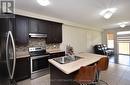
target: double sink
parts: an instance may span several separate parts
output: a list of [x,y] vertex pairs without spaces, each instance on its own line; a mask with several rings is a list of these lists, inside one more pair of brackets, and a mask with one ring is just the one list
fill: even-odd
[[69,63],[80,59],[81,59],[81,57],[72,55],[70,56],[65,56],[52,59],[61,64],[63,64]]

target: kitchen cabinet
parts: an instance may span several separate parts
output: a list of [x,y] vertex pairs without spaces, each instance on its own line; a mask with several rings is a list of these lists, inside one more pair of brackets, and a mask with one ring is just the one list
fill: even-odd
[[40,33],[47,34],[48,24],[48,22],[43,20],[39,20],[38,25],[38,33]]
[[30,78],[31,73],[30,72],[30,58],[28,57],[24,58],[20,58],[16,59],[16,66],[14,74],[14,77],[16,81],[24,80],[25,79]]
[[60,23],[52,22],[47,23],[50,24],[48,26],[48,30],[47,28],[48,32],[47,39],[46,43],[48,44],[57,43],[62,43],[62,24]]
[[32,33],[38,33],[38,20],[37,19],[29,18],[29,32]]
[[48,27],[47,21],[37,19],[31,18],[29,18],[29,33],[30,33],[43,34],[41,33],[46,34],[47,34],[47,27],[48,29],[47,25]]
[[50,59],[53,58],[55,58],[65,56],[65,51],[60,51],[62,52],[58,52],[50,53]]
[[29,18],[29,33],[43,34],[47,34],[46,44],[47,42],[47,44],[58,43],[62,43],[62,24],[60,23],[54,22],[43,20],[31,18]]
[[25,44],[27,45],[29,41],[29,33],[43,34],[47,34],[46,42],[47,44],[58,43],[62,43],[62,23],[53,22],[44,20],[37,19],[23,16],[17,15],[16,14],[16,18],[15,23],[16,21],[15,36],[16,44],[20,44],[21,45]]
[[15,38],[16,44],[22,45],[20,44],[24,45],[22,44],[28,44],[29,40],[29,35],[28,26],[29,28],[28,23],[28,18],[23,16],[16,15],[16,20],[15,21],[16,25],[15,32]]

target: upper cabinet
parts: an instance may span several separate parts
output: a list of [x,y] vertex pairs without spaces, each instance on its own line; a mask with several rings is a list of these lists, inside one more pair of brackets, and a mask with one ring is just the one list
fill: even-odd
[[47,21],[40,20],[32,18],[29,18],[29,32],[32,33],[36,33],[43,34],[41,33],[47,34],[47,27],[48,29],[47,25],[48,27]]
[[29,35],[28,28],[29,28],[28,23],[28,18],[23,16],[20,16],[16,15],[15,24],[16,22],[15,33],[15,38],[16,44],[21,44],[19,45],[28,44],[29,39]]
[[16,15],[15,24],[16,22],[15,32],[15,36],[16,44],[20,44],[20,45],[24,44],[28,44],[29,40],[29,33],[42,34],[47,34],[46,42],[47,44],[58,43],[62,43],[62,23],[53,22],[49,21],[43,20],[32,18],[27,17],[23,16]]
[[32,18],[30,18],[29,21],[29,31],[30,33],[43,34],[41,33],[46,34],[47,34],[46,44],[47,42],[47,44],[58,43],[62,43],[62,24],[60,23],[54,22],[43,20],[36,19]]
[[29,21],[29,32],[32,33],[37,33],[38,31],[38,20],[36,19],[30,18]]
[[46,43],[48,44],[57,43],[62,43],[62,24],[60,23],[52,22],[48,22],[48,30],[47,28],[48,32]]
[[40,20],[39,19],[38,27],[38,31],[39,33],[43,33],[47,34],[48,25],[48,21]]

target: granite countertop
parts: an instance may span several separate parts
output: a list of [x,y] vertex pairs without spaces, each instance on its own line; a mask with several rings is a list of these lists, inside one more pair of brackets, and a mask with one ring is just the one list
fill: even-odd
[[28,52],[16,52],[16,58],[25,58],[30,56]]
[[63,50],[57,49],[47,49],[47,52],[50,53],[54,53],[61,52],[65,52]]
[[60,70],[66,74],[69,74],[73,72],[78,70],[78,68],[79,70],[81,66],[86,66],[98,61],[99,60],[103,57],[108,57],[104,55],[100,55],[89,53],[79,53],[75,55],[81,57],[80,59],[69,63],[63,64],[61,64],[57,62],[52,59],[49,59],[49,62]]

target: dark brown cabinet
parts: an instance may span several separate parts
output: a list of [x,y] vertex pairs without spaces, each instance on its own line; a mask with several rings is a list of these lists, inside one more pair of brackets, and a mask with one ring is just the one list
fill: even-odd
[[38,34],[36,33],[40,34],[44,33],[42,34],[47,34],[47,27],[48,29],[47,25],[48,27],[47,21],[35,19],[33,18],[29,18],[29,33],[34,33]]
[[25,44],[28,44],[29,39],[29,35],[28,28],[29,27],[28,24],[28,18],[23,16],[20,16],[16,15],[15,24],[16,22],[15,34],[15,38],[16,44],[21,44],[19,45],[23,44],[21,45]]
[[38,32],[40,33],[47,34],[48,24],[48,22],[43,20],[39,20],[38,25]]
[[38,20],[36,19],[29,18],[29,32],[32,33],[38,33]]
[[33,18],[29,18],[29,33],[43,34],[47,34],[46,44],[47,42],[47,44],[58,43],[62,43],[62,23],[53,22],[44,20],[37,19]]
[[50,53],[50,58],[53,58],[65,56],[65,51],[60,52]]
[[30,72],[30,58],[28,57],[24,58],[20,58],[16,59],[16,66],[15,70],[14,74],[15,72],[14,77],[17,82],[18,81],[23,80],[29,78],[30,78],[31,73]]
[[48,27],[48,32],[47,39],[46,43],[48,44],[55,43],[62,43],[62,24],[60,23],[52,22],[47,23],[49,24]]
[[58,43],[62,43],[62,23],[53,22],[49,21],[43,20],[32,18],[27,17],[18,15],[16,15],[15,24],[16,24],[15,31],[15,38],[16,44],[21,45],[25,44],[26,45],[28,44],[29,40],[29,33],[43,34],[47,34],[46,42],[47,44]]

